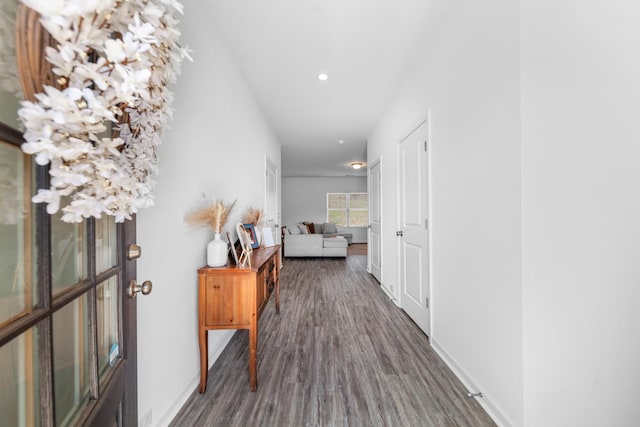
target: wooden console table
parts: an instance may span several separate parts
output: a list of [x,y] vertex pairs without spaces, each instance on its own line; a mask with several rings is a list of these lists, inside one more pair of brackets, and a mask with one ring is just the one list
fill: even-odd
[[254,250],[251,256],[251,268],[240,268],[229,263],[225,266],[217,268],[203,267],[198,270],[198,330],[200,354],[200,367],[201,371],[199,391],[203,393],[206,388],[208,369],[208,330],[231,329],[249,329],[249,379],[251,392],[257,390],[257,367],[258,321],[272,291],[275,291],[276,312],[279,313],[279,297],[280,285],[279,281],[280,267],[279,255],[280,245]]

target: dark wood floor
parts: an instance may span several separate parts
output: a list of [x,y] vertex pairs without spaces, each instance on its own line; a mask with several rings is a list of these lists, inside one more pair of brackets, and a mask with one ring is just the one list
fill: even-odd
[[348,255],[367,255],[367,244],[365,243],[354,243],[350,245],[349,245],[347,251]]
[[286,259],[281,274],[281,314],[276,316],[272,297],[259,322],[258,389],[254,394],[248,390],[248,332],[237,332],[210,371],[206,393],[200,394],[195,391],[173,422],[173,426],[485,426],[495,425],[474,399],[466,397],[467,391],[430,347],[427,338],[404,313],[388,300],[378,284],[365,270],[366,256],[358,255],[340,259]]

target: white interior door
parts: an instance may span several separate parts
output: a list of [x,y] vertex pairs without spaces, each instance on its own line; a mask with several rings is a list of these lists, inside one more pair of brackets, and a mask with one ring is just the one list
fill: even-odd
[[266,163],[266,177],[265,200],[265,219],[268,226],[277,226],[279,221],[278,214],[278,206],[277,177],[277,166],[267,158]]
[[400,292],[400,305],[426,334],[430,334],[429,289],[429,245],[428,216],[429,210],[427,141],[428,135],[428,124],[424,122],[400,143],[398,156],[399,184],[399,218],[400,226],[397,234],[400,240],[399,250]]
[[274,232],[275,243],[280,243],[280,229],[279,224],[280,218],[278,199],[278,168],[272,161],[266,158],[265,167],[266,174],[265,187],[265,222],[268,227],[273,227]]
[[381,194],[381,183],[380,160],[377,160],[369,169],[369,200],[370,206],[369,210],[370,220],[370,235],[368,248],[370,273],[382,284],[381,269],[382,271],[381,260]]

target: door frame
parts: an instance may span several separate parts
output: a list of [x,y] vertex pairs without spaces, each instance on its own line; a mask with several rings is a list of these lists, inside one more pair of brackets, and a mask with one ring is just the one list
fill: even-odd
[[[424,331],[427,336],[431,338],[433,327],[433,309],[435,304],[433,298],[433,291],[434,287],[433,276],[433,223],[433,191],[432,158],[431,113],[430,108],[425,115],[424,115],[411,126],[408,131],[404,132],[401,137],[397,139],[396,150],[396,230],[400,230],[402,222],[401,217],[401,171],[400,146],[403,141],[424,124],[427,124],[427,171],[428,183],[427,187],[428,195],[427,199],[428,225],[428,237],[427,241],[428,251],[428,270],[429,290],[428,294],[429,298],[429,326],[428,331]],[[402,267],[403,263],[402,248],[402,240],[396,237],[396,281],[398,285],[394,293],[396,297],[396,304],[402,309]]]
[[[265,172],[264,195],[264,208],[265,220],[268,216],[269,198],[269,178],[268,180],[269,171],[273,171],[275,178],[275,216],[271,225],[267,221],[265,226],[274,228],[274,242],[280,244],[282,238],[280,222],[281,216],[281,211],[280,196],[281,188],[280,169],[276,163],[265,153]],[[282,267],[283,255],[281,250],[280,259],[280,263]]]
[[[378,198],[380,222],[380,275],[379,280],[377,279],[382,286],[383,283],[383,269],[382,262],[384,239],[382,238],[383,218],[382,187],[382,180],[380,177],[378,185]],[[371,225],[371,211],[372,213],[371,204],[372,197],[369,195],[369,218],[367,254],[367,272],[373,275],[371,268],[371,260],[372,250],[371,246],[373,241],[372,236],[373,233]],[[379,156],[368,168],[367,181],[368,179],[367,186],[370,195],[371,194],[371,179],[372,171],[377,165],[381,177],[382,165],[382,156]],[[386,290],[385,286],[381,287]]]

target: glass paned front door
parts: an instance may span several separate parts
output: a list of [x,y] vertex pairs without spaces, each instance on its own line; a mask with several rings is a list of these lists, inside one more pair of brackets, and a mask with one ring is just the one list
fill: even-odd
[[69,288],[87,277],[86,222],[69,224],[61,221],[62,213],[60,211],[52,216],[51,227],[51,242],[52,259],[51,261],[53,294],[57,294]]
[[0,399],[0,425],[5,426],[27,427],[39,425],[39,385],[37,356],[38,352],[37,344],[38,340],[36,329],[30,329],[0,348]]
[[97,273],[99,274],[117,265],[117,241],[117,229],[114,217],[103,216],[101,219],[96,220],[96,265]]
[[119,339],[118,310],[118,297],[119,293],[117,277],[113,277],[97,286],[97,320],[98,352],[98,367],[101,379],[110,367],[114,366],[120,355],[120,350],[121,344]]
[[0,143],[0,326],[17,317],[31,311],[37,300],[32,287],[31,213],[30,206],[31,179],[30,160],[21,151],[18,147],[5,143]]
[[[37,190],[49,188],[50,177],[47,166],[38,166],[19,148],[24,141],[16,119],[19,106],[15,96],[19,91],[15,53],[15,17],[18,0],[0,0],[0,427],[91,425],[113,419],[125,419],[127,425],[134,425],[137,418],[135,389],[135,302],[125,297],[122,282],[135,279],[135,265],[126,261],[121,246],[135,243],[135,221],[117,225],[111,216],[70,224],[61,221],[62,212],[49,216],[44,205],[32,204],[31,199]],[[122,387],[123,382],[134,387]]]
[[56,312],[53,316],[54,381],[55,385],[55,393],[54,398],[56,422],[57,426],[72,425],[75,418],[84,408],[89,399],[90,391],[89,360],[89,320],[86,294]]
[[15,43],[15,23],[18,0],[0,0],[0,121],[5,123],[15,128],[18,128],[18,113],[19,103],[22,99],[22,95],[16,62]]

